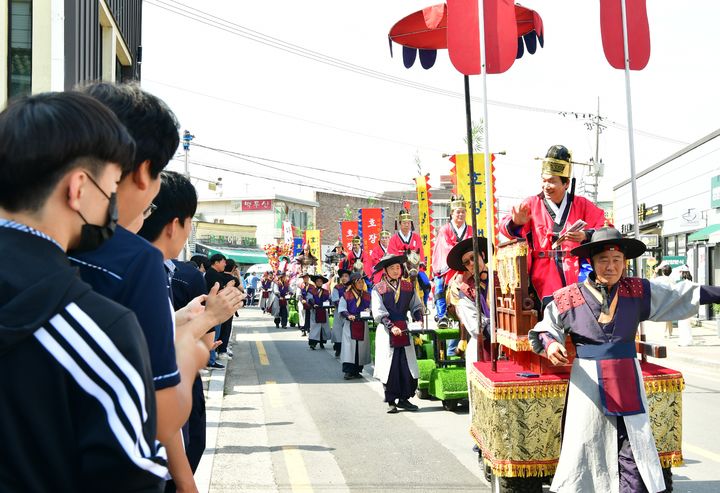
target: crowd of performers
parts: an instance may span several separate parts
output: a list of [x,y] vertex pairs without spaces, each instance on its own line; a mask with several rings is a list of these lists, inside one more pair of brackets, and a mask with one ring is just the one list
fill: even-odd
[[[569,334],[578,352],[572,366],[560,461],[550,491],[664,491],[665,485],[648,417],[648,406],[635,349],[635,338],[639,322],[681,319],[691,316],[699,305],[720,301],[720,288],[684,282],[670,287],[627,276],[627,262],[646,251],[643,242],[625,238],[605,221],[604,212],[589,200],[574,195],[571,185],[572,157],[567,147],[552,145],[541,165],[541,192],[528,198],[500,220],[500,231],[508,238],[522,238],[528,242],[528,272],[540,321],[529,334],[533,349],[557,365],[568,364],[565,340]],[[395,234],[382,230],[379,245],[372,253],[364,251],[360,237],[356,237],[347,253],[339,241],[326,257],[328,276],[317,274],[318,262],[307,249],[291,263],[288,258],[276,275],[266,273],[261,283],[261,306],[273,315],[276,326],[288,327],[287,300],[297,299],[301,334],[307,337],[311,350],[332,341],[336,357],[340,358],[345,379],[359,378],[364,366],[370,364],[369,321],[376,323],[374,377],[383,382],[388,413],[419,409],[409,399],[416,394],[419,373],[413,331],[425,329],[428,293],[432,284],[437,327],[447,327],[452,318],[464,329],[460,349],[464,354],[468,372],[480,353],[490,359],[489,304],[495,301],[487,292],[488,266],[488,240],[478,236],[478,255],[473,254],[472,227],[466,223],[467,204],[461,196],[451,198],[451,220],[438,231],[432,257],[433,282],[428,281],[420,236],[415,232],[409,212],[403,209],[397,218]],[[475,263],[481,276],[476,284],[474,277]],[[334,310],[334,320],[330,328],[328,310]],[[448,344],[448,356],[454,349],[453,341]],[[614,379],[618,385],[602,385]]]

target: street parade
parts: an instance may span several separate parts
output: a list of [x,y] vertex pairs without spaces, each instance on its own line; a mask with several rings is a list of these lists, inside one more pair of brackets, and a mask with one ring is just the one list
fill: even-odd
[[[0,364],[6,370],[0,407],[0,492],[396,492],[489,491],[499,493],[602,493],[720,492],[720,434],[713,425],[720,413],[720,164],[720,128],[708,134],[682,118],[670,92],[687,92],[698,121],[719,99],[673,86],[666,37],[689,46],[712,27],[709,19],[696,29],[669,22],[670,0],[657,7],[640,0],[600,0],[591,8],[569,0],[533,0],[526,6],[500,0],[353,7],[322,1],[318,6],[158,0],[53,2],[0,0],[0,57],[5,57],[0,108]],[[552,110],[543,105],[577,105],[576,93],[594,101],[587,112]],[[611,74],[584,88],[582,70]],[[712,19],[720,10],[714,3],[695,15]],[[360,82],[332,78],[333,69]],[[661,118],[656,102],[669,100]],[[638,129],[663,120],[652,132]]]

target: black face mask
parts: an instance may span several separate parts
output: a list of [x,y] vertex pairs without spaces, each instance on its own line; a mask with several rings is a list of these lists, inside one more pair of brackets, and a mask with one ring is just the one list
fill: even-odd
[[72,253],[80,253],[95,250],[113,236],[118,220],[118,213],[116,193],[112,193],[108,196],[96,182],[88,175],[88,178],[109,201],[106,222],[104,225],[89,224],[82,214],[78,210],[78,214],[85,223],[81,229],[81,236],[79,244],[72,250]]

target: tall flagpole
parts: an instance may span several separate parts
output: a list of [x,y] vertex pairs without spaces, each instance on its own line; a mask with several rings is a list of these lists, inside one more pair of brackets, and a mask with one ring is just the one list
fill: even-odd
[[[628,139],[630,159],[632,206],[633,224],[634,238],[639,241],[638,208],[637,189],[635,159],[634,136],[632,113],[632,105],[630,79],[630,69],[627,18],[626,0],[621,0],[621,6],[623,37],[624,61],[625,81],[627,114],[628,128]],[[633,259],[633,268],[635,276],[639,276],[639,264],[637,259]],[[645,341],[644,325],[640,324],[639,334],[641,341]],[[643,362],[646,358],[643,352],[642,358]]]
[[491,341],[491,353],[492,371],[497,371],[497,343],[496,336],[494,272],[493,256],[494,234],[493,230],[495,213],[492,192],[492,165],[489,150],[489,136],[487,90],[487,62],[485,38],[484,15],[484,0],[479,0],[478,12],[479,18],[479,33],[481,64],[481,71],[483,94],[484,136],[485,142],[484,148],[486,203],[486,223],[487,253],[488,279],[487,283],[489,300],[488,304],[490,321],[489,326]]

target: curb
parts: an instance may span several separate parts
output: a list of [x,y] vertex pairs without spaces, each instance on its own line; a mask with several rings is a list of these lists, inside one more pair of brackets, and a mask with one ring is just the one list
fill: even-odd
[[222,409],[222,400],[223,402],[226,369],[220,370],[211,370],[208,385],[206,403],[206,448],[196,471],[194,475],[197,488],[199,493],[208,493],[210,489],[211,477],[213,466]]

